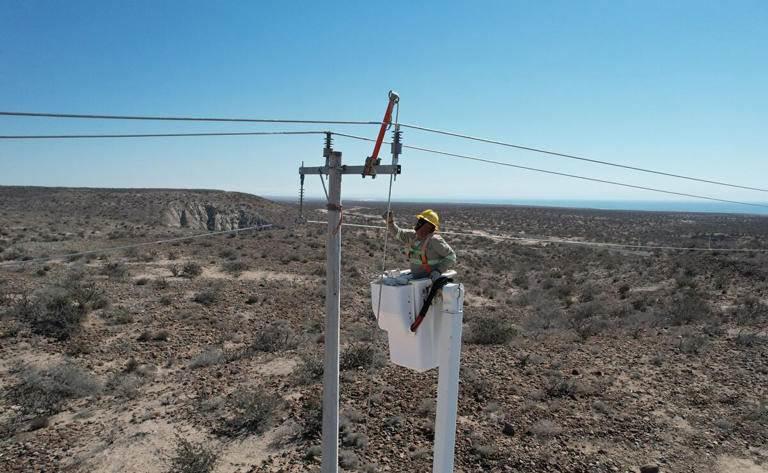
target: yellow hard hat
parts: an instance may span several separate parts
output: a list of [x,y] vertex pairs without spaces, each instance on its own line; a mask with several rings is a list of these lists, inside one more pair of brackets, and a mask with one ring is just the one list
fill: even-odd
[[435,211],[431,209],[427,209],[422,212],[415,217],[425,220],[435,226],[435,230],[439,229],[439,216]]

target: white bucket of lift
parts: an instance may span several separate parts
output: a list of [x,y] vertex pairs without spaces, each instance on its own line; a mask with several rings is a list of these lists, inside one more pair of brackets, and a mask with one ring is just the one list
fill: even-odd
[[[371,282],[372,309],[375,316],[379,312],[378,326],[387,331],[388,335],[391,361],[395,364],[419,371],[424,371],[437,367],[439,363],[439,351],[440,335],[443,324],[440,315],[442,311],[442,298],[439,294],[434,298],[425,318],[414,334],[409,328],[419,313],[432,285],[432,281],[427,278],[411,280],[409,284],[397,286],[382,285],[378,280]],[[379,308],[379,295],[382,300]],[[447,275],[456,275],[452,271]]]

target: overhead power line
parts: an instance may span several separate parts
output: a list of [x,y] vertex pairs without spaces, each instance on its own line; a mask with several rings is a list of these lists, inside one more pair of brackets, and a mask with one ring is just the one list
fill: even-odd
[[[559,244],[581,246],[629,249],[691,251],[726,252],[768,252],[768,249],[717,248],[693,248],[673,246],[653,245],[626,244],[586,241],[568,240],[557,238],[520,237],[497,235],[483,233],[440,231],[440,234],[476,237],[482,238],[530,242]],[[341,225],[352,227],[378,229],[385,229],[388,227],[382,226],[348,223],[344,223]],[[327,222],[312,220],[307,220],[307,223],[318,224],[327,224]]]
[[[474,156],[452,153],[418,146],[408,145],[403,145],[403,148],[439,155],[508,167],[542,173],[601,183],[654,192],[719,202],[749,206],[761,208],[768,208],[768,205],[763,204],[731,200],[701,195],[687,193],[631,184],[620,182],[548,170],[513,164]],[[369,141],[374,141],[369,138],[354,135],[339,133],[334,133],[334,135],[360,140]]]
[[46,262],[74,257],[78,257],[96,254],[100,254],[129,249],[170,243],[225,234],[233,234],[251,230],[260,230],[272,227],[272,224],[267,224],[228,230],[210,232],[181,237],[177,237],[127,245],[118,246],[95,250],[56,255],[30,259],[29,260],[13,261],[0,263],[0,267]]
[[[734,188],[768,193],[768,188],[749,186],[710,179],[701,178],[612,162],[522,145],[460,133],[411,124],[400,124],[400,126],[411,129],[521,150],[640,172],[697,182]],[[130,120],[172,121],[215,122],[275,123],[294,124],[376,125],[381,125],[380,121],[322,120],[244,118],[220,117],[147,116],[133,115],[106,115],[0,111],[0,116],[37,117],[50,118],[85,119]],[[189,136],[229,136],[246,135],[246,133],[223,133],[219,134],[207,133],[191,134],[172,133],[170,134],[116,134],[58,135],[16,135],[0,136],[0,139],[55,139],[78,138],[135,138]]]
[[323,134],[328,133],[325,131],[270,131],[266,132],[212,132],[190,133],[170,133],[148,134],[137,133],[129,134],[100,134],[46,135],[0,135],[0,139],[9,140],[13,140],[18,139],[22,140],[37,139],[76,139],[121,138],[148,138],[171,137],[199,137],[222,136],[255,136],[278,135],[302,135]]
[[281,123],[304,124],[325,124],[348,125],[380,125],[382,122],[374,121],[327,120],[282,119],[243,118],[209,117],[158,116],[111,115],[75,114],[54,113],[20,112],[0,111],[0,116],[36,117],[49,118],[90,119],[125,120],[171,121],[212,122],[234,122],[257,123]]
[[402,127],[432,133],[459,138],[533,152],[580,161],[609,166],[630,170],[687,180],[729,187],[762,192],[768,192],[768,189],[742,185],[672,173],[622,164],[618,163],[594,159],[576,155],[563,153],[537,148],[519,145],[511,143],[453,132],[435,129],[421,126],[405,124],[401,124]]

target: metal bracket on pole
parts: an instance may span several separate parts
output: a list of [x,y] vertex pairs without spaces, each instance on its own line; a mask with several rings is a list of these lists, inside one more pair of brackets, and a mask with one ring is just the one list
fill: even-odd
[[[393,137],[391,145],[392,161],[392,166],[398,166],[399,156],[402,152],[402,143],[401,141],[402,137],[402,133],[400,130],[400,125],[396,123],[393,133]],[[399,173],[399,172],[394,175],[394,181]]]
[[323,174],[319,174],[319,177],[321,182],[325,197],[326,197],[326,203],[329,199],[329,196],[324,179]]

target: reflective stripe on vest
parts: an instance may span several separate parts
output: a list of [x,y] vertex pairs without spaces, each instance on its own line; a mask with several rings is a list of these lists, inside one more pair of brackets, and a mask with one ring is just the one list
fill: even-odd
[[[421,247],[417,249],[414,245],[409,250],[409,255],[410,263],[414,265],[421,265],[426,271],[431,272],[431,266],[440,262],[440,259],[436,260],[427,260],[426,254],[431,235],[430,235],[421,243]],[[418,258],[413,257],[418,255]]]

